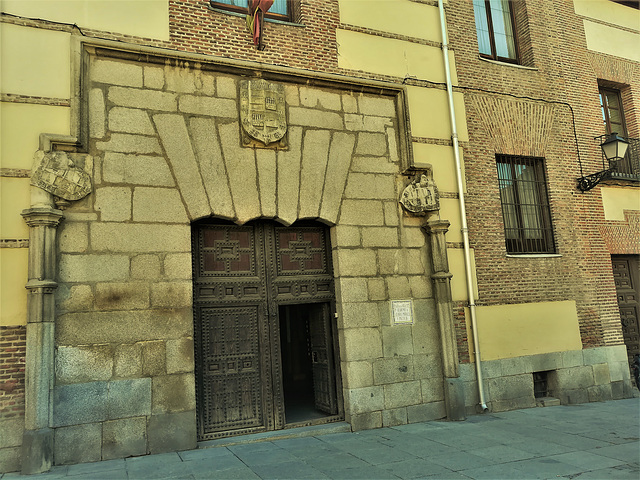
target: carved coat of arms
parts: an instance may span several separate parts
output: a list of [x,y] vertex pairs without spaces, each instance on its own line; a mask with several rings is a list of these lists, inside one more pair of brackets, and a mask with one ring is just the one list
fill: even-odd
[[417,179],[405,188],[401,197],[400,202],[407,211],[417,214],[423,214],[429,211],[439,210],[439,196],[437,187],[434,181],[425,175],[421,175],[419,180]]
[[60,198],[71,201],[78,200],[84,197],[90,193],[92,189],[90,176],[86,172],[81,169],[76,167],[65,152],[49,152],[45,153],[40,151],[36,153],[36,159],[32,173],[31,180],[31,184],[44,190]]
[[278,141],[281,148],[287,146],[284,142],[287,129],[285,106],[284,85],[272,83],[261,80],[244,80],[240,82],[240,117],[243,133],[243,144],[248,146],[252,144],[252,139],[259,141],[266,146]]

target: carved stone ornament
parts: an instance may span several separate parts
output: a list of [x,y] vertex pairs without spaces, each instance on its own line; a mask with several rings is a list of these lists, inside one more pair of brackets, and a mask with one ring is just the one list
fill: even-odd
[[425,214],[426,212],[439,210],[439,196],[437,187],[434,181],[423,174],[420,178],[415,180],[405,188],[401,196],[400,202],[407,211],[417,214]]
[[35,163],[31,178],[31,185],[38,187],[56,196],[66,200],[72,201],[81,199],[90,193],[92,189],[90,176],[83,170],[75,166],[67,153],[61,151],[51,152],[44,152],[38,151],[36,155]]
[[244,80],[240,82],[240,116],[243,133],[243,145],[248,146],[261,146],[251,139],[261,142],[265,147],[277,141],[276,147],[286,147],[285,136],[287,129],[285,106],[284,85],[258,80]]

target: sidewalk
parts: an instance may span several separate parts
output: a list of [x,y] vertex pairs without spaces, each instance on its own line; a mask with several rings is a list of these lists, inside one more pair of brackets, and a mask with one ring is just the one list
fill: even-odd
[[217,479],[296,479],[301,478],[324,479],[409,479],[414,478],[471,479],[608,479],[621,478],[637,480],[640,476],[640,398],[567,406],[558,406],[472,416],[463,422],[436,421],[351,433],[338,433],[298,438],[280,439],[261,442],[76,465],[55,467],[47,474],[25,477],[15,474],[0,475],[1,480],[17,478],[52,479]]

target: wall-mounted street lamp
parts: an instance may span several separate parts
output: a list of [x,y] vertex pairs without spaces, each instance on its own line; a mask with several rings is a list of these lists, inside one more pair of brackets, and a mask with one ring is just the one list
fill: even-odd
[[629,145],[628,141],[618,135],[614,132],[608,136],[604,142],[600,146],[604,155],[608,162],[609,168],[593,174],[582,177],[578,179],[578,189],[584,192],[592,189],[603,180],[611,178],[612,173],[616,171],[619,161],[623,159],[627,151]]

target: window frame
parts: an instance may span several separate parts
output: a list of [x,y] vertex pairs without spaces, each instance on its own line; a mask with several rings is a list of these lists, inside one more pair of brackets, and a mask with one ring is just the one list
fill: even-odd
[[[294,0],[286,0],[287,9],[287,13],[286,15],[275,13],[269,11],[264,14],[264,19],[275,20],[285,22],[293,22],[294,12]],[[209,0],[209,5],[212,9],[227,11],[243,15],[247,15],[247,6],[237,6],[213,0]]]
[[[516,64],[520,64],[520,52],[517,32],[514,6],[512,1],[508,0],[509,10],[509,17],[511,21],[511,25],[513,34],[513,45],[515,53],[515,58],[502,57],[497,55],[497,52],[495,40],[495,34],[491,12],[490,0],[482,0],[484,1],[487,24],[491,54],[486,54],[481,52],[479,47],[480,41],[478,33],[478,28],[476,23],[476,36],[478,40],[478,49],[480,57],[501,62]],[[475,18],[475,10],[474,12],[474,20]]]
[[[557,253],[554,236],[544,159],[539,157],[531,157],[516,155],[508,155],[496,154],[496,163],[499,193],[504,229],[506,252],[510,255],[545,255]],[[522,201],[519,185],[523,182],[532,183],[530,180],[525,180],[516,171],[516,165],[531,167],[534,175],[533,184],[534,188],[530,190],[533,196],[537,196],[537,201],[533,202]],[[537,228],[526,227],[524,218],[523,207],[535,207]],[[513,203],[506,202],[506,195],[502,194],[507,182],[511,182],[514,187],[512,191]],[[508,166],[510,178],[503,178],[500,165]],[[533,233],[538,233],[539,237],[527,237],[526,232]],[[515,214],[509,214],[508,209],[511,205]],[[515,221],[516,227],[507,227]]]
[[[608,136],[615,131],[621,137],[627,137],[627,131],[624,110],[621,93],[619,89],[600,85],[598,88],[601,110],[603,117],[603,121],[605,128],[605,132]],[[620,123],[622,131],[613,130],[612,125],[611,126],[609,101],[605,93],[611,93],[616,95],[618,102],[621,122]]]

